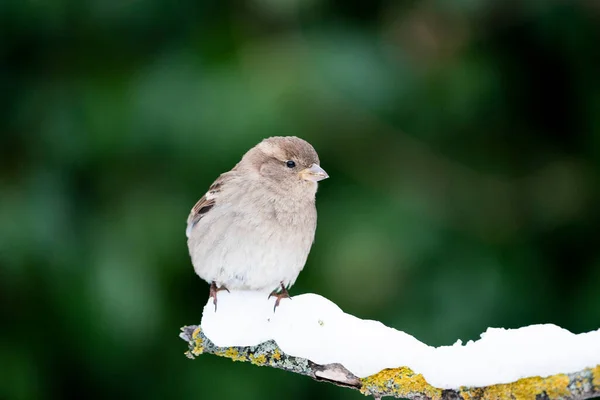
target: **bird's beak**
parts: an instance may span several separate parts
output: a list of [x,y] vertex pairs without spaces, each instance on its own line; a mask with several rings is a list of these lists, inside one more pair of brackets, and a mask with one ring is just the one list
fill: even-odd
[[313,164],[308,168],[301,170],[299,174],[302,179],[309,181],[317,182],[327,178],[330,176],[317,164]]

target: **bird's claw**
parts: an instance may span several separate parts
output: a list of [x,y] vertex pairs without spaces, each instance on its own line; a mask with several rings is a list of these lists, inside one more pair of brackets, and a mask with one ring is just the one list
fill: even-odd
[[285,298],[289,298],[291,301],[291,298],[286,288],[283,283],[280,284],[281,288],[281,292],[273,291],[268,297],[269,300],[271,297],[275,297],[276,299],[273,311],[275,312],[277,307],[279,306],[281,299]]
[[223,284],[221,287],[217,287],[216,282],[213,281],[210,286],[209,294],[209,298],[213,298],[213,302],[215,309],[215,313],[217,310],[217,294],[219,291],[226,290],[229,294],[230,292],[228,288],[226,288]]

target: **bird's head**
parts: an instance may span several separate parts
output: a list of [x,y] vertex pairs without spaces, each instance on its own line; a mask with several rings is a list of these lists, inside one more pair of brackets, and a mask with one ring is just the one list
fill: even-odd
[[248,152],[242,159],[242,163],[254,170],[258,175],[259,179],[268,185],[286,191],[303,191],[313,195],[316,191],[318,181],[328,178],[328,174],[320,166],[319,158],[314,148],[306,141],[296,137],[272,137],[264,140]]

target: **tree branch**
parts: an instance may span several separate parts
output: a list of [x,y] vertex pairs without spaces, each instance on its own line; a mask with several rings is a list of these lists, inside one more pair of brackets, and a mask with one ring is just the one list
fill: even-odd
[[254,346],[221,348],[216,346],[204,335],[199,326],[190,325],[182,328],[181,338],[187,342],[189,349],[185,355],[192,359],[202,353],[207,353],[229,358],[235,361],[247,361],[259,366],[269,366],[308,376],[318,381],[324,381],[358,390],[362,393],[377,398],[388,396],[420,400],[450,399],[457,400],[496,399],[542,399],[546,400],[561,399],[579,400],[600,397],[600,365],[570,374],[559,374],[544,378],[538,377],[524,378],[512,383],[476,388],[461,387],[457,390],[448,390],[436,388],[428,384],[421,374],[417,374],[407,367],[402,367],[384,370],[374,375],[364,378],[357,378],[343,366],[339,364],[318,365],[309,360],[284,354],[273,340]]

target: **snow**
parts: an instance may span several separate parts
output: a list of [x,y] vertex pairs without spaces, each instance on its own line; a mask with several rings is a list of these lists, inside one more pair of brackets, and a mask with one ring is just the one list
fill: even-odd
[[444,389],[456,389],[462,386],[477,387],[513,382],[521,378],[533,376],[545,377],[559,373],[571,373],[600,364],[600,330],[579,334],[574,334],[553,324],[534,325],[517,329],[488,328],[477,341],[470,341],[463,345],[460,340],[451,346],[431,347],[419,341],[409,334],[388,327],[377,321],[363,320],[343,312],[336,304],[317,294],[305,294],[282,300],[276,311],[272,311],[275,299],[267,299],[268,293],[245,291],[228,292],[218,292],[218,307],[216,313],[211,298],[204,309],[201,325],[204,334],[218,347],[253,346],[273,339],[285,354],[308,359],[318,364],[340,363],[357,377],[367,377],[387,368],[408,367],[417,373],[421,373],[430,385]]

